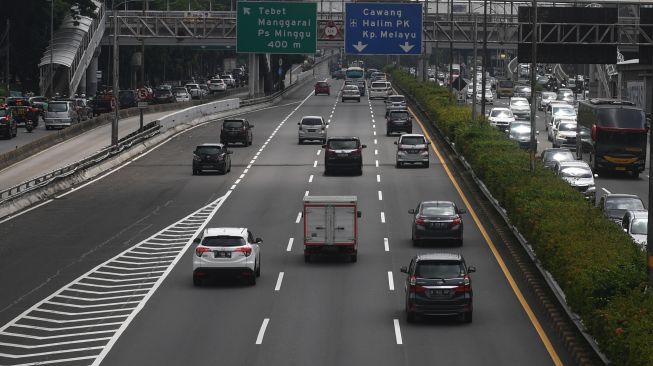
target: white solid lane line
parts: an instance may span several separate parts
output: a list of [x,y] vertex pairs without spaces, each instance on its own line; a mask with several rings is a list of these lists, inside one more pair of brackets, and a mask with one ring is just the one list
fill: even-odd
[[269,322],[269,318],[265,318],[263,321],[256,340],[256,344],[258,345],[262,344],[263,338],[267,327]]
[[311,183],[312,183],[314,176],[315,175],[310,175],[308,182]]
[[390,291],[394,291],[394,284],[393,273],[390,271],[388,271],[388,279],[389,289]]
[[396,343],[399,345],[401,345],[403,344],[400,327],[398,318],[393,320],[394,326],[395,335],[396,339]]
[[603,191],[608,194],[611,194],[611,192],[605,188],[602,188]]
[[288,242],[288,244],[286,250],[286,251],[290,252],[292,250],[292,246],[294,241],[294,238],[290,238]]
[[387,253],[389,250],[389,242],[388,238],[384,238],[384,249]]
[[381,183],[379,182],[381,181],[380,174],[377,174],[376,176],[377,182]]
[[381,202],[382,198],[383,200],[382,195],[382,191],[379,190],[378,193],[378,198]]
[[380,214],[382,224],[383,223],[385,223],[385,216],[384,212],[381,212]]
[[275,286],[275,291],[279,291],[281,287],[282,281],[284,276],[284,272],[280,272]]
[[297,216],[296,221],[296,223],[299,223],[302,217],[302,212],[300,211]]

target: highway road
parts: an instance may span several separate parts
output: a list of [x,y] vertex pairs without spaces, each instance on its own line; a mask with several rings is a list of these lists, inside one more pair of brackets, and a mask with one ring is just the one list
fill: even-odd
[[[509,273],[510,266],[492,247],[491,237],[482,236],[482,223],[473,219],[474,206],[468,206],[433,150],[430,168],[394,168],[394,137],[385,137],[383,101],[340,102],[335,96],[313,96],[309,85],[291,92],[276,106],[245,115],[255,127],[252,147],[233,146],[233,169],[228,175],[190,175],[193,146],[218,140],[219,123],[209,123],[190,130],[95,181],[56,197],[52,202],[0,224],[0,337],[0,365],[33,363],[125,365],[416,365],[420,364],[531,365],[573,364],[545,318],[534,306],[520,278]],[[475,322],[466,325],[447,318],[413,324],[405,323],[403,277],[399,270],[414,254],[438,250],[461,252],[478,271],[473,274]],[[262,275],[254,288],[230,280],[199,288],[192,286],[192,240],[204,222],[209,226],[246,226],[262,239]],[[317,195],[357,195],[362,213],[358,263],[323,260],[308,264],[303,262],[300,211],[304,194]],[[465,216],[465,241],[463,247],[414,248],[410,242],[410,210],[421,200],[448,199],[472,211]],[[301,116],[318,114],[330,121],[329,135],[358,135],[365,144],[363,176],[324,175],[322,146],[297,144],[297,123]],[[330,81],[337,91],[343,82]]]
[[[621,193],[636,194],[646,202],[648,202],[649,179],[650,178],[649,165],[647,161],[645,170],[641,173],[639,178],[633,179],[629,174],[613,173],[608,173],[600,175],[595,181],[597,188],[597,203],[599,197],[607,193]],[[544,149],[552,146],[552,142],[548,141],[545,126],[544,111],[537,111],[536,120],[537,131],[539,131],[538,140],[538,152]],[[509,97],[495,100],[494,107],[508,107]],[[486,108],[488,114],[493,106],[489,104]],[[480,105],[477,104],[477,111],[480,111]],[[648,147],[650,150],[650,143]]]

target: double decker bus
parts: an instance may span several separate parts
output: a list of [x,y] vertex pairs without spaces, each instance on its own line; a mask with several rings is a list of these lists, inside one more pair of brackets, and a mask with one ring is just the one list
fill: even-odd
[[644,111],[633,103],[625,100],[596,98],[579,102],[578,115],[579,131],[583,128],[590,131],[590,138],[576,137],[581,140],[583,152],[589,152],[588,162],[596,174],[609,171],[619,171],[628,172],[636,179],[645,168],[646,164],[647,142],[648,129]]

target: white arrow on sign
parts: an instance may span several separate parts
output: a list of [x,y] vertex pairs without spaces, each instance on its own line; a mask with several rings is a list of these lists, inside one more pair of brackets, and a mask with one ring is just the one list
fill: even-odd
[[358,43],[353,45],[353,46],[358,52],[362,52],[367,46],[367,44],[362,44],[361,40],[360,42],[359,40]]
[[407,40],[402,46],[400,43],[400,46],[406,53],[410,51],[414,46],[409,44]]
[[243,7],[243,14],[246,15],[250,15],[250,8],[246,7]]

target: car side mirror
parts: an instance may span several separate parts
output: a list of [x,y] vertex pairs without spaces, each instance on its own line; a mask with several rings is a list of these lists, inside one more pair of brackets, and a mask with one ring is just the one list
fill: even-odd
[[[598,178],[600,176],[598,174],[594,174],[594,178]],[[580,160],[582,160],[581,158]]]
[[402,266],[400,270],[402,274],[403,273],[408,273],[408,268],[406,266]]
[[201,242],[201,238],[200,237],[196,237],[193,241],[194,244],[199,244]]
[[262,239],[260,238],[256,238],[255,241],[255,243],[259,244],[263,243]]
[[363,144],[362,146],[361,144],[361,148],[367,148],[367,145]]
[[415,209],[411,209],[407,211],[409,212],[407,213],[411,214],[415,214],[416,213]]
[[467,273],[471,273],[476,272],[476,268],[474,266],[470,266],[469,268],[468,266]]
[[299,123],[298,121],[297,125],[301,125],[300,121]]
[[629,231],[625,228],[622,230],[627,233]]
[[362,212],[361,211],[357,211],[357,218],[361,218],[362,216]]
[[464,208],[459,208],[458,211],[459,214],[463,214],[467,213],[467,210]]
[[327,146],[326,145],[322,145],[322,148],[326,148]]

